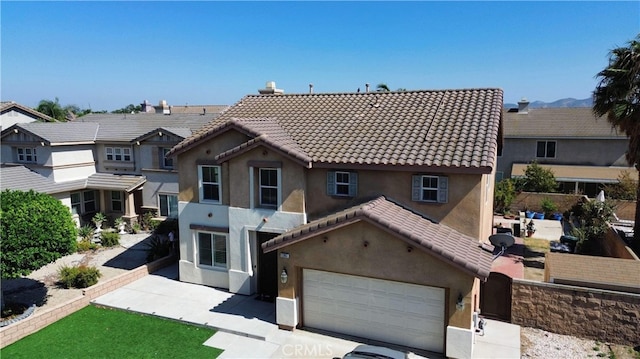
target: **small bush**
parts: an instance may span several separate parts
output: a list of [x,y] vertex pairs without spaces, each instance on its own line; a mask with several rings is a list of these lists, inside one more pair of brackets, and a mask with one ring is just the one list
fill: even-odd
[[80,253],[88,251],[97,249],[98,246],[94,243],[89,240],[86,239],[80,240],[77,245],[77,252],[81,252]]
[[178,223],[177,219],[167,218],[159,223],[157,227],[155,228],[154,233],[159,234],[167,234],[172,231],[175,233],[179,233]]
[[131,230],[132,234],[136,234],[140,232],[141,232],[142,229],[140,224],[138,223],[133,223],[131,226]]
[[79,228],[78,233],[79,236],[84,240],[89,240],[94,234],[94,228],[88,225],[86,225]]
[[101,233],[101,245],[104,247],[112,247],[118,245],[119,245],[120,235],[118,232],[108,232],[106,231]]
[[97,283],[101,274],[96,267],[89,267],[84,265],[70,267],[64,266],[59,269],[60,283],[64,288],[87,288]]

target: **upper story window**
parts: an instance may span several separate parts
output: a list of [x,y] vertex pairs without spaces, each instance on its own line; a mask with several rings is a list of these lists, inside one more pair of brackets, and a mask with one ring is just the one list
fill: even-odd
[[221,199],[221,166],[210,166],[202,165],[198,167],[199,169],[199,186],[200,202],[213,202],[220,203]]
[[18,162],[29,163],[33,163],[37,162],[36,149],[35,147],[18,147],[17,150],[17,160]]
[[167,158],[166,155],[171,149],[172,148],[165,148],[161,148],[159,152],[161,157],[159,163],[160,163],[162,168],[167,169],[173,169],[173,158]]
[[537,148],[536,157],[539,158],[555,158],[556,156],[556,141],[537,141]]
[[423,175],[414,175],[412,178],[412,200],[415,201],[425,202],[444,203],[448,203],[448,178],[443,176]]
[[198,264],[202,266],[218,267],[225,268],[227,267],[227,249],[226,236],[224,235],[208,232],[197,232],[197,240]]
[[337,171],[327,171],[327,194],[332,196],[336,196],[355,197],[357,193],[357,173],[353,172]]
[[278,168],[260,168],[259,173],[259,195],[260,205],[264,207],[277,207],[278,203],[278,193],[279,189],[278,176]]
[[106,160],[111,161],[132,161],[131,152],[131,148],[127,147],[105,147],[106,156]]

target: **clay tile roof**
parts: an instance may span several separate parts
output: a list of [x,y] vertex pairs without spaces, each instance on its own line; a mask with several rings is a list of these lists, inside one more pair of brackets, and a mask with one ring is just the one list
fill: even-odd
[[477,240],[444,225],[435,222],[382,196],[378,198],[297,227],[266,242],[261,246],[266,253],[361,220],[367,221],[397,236],[410,244],[431,254],[437,258],[454,266],[472,275],[484,280],[488,277],[491,269],[492,255],[481,249]]
[[236,126],[248,126],[256,136],[266,134],[273,145],[294,156],[310,157],[312,164],[326,164],[410,166],[449,168],[457,168],[488,174],[495,165],[498,134],[502,113],[503,92],[499,89],[465,89],[461,90],[315,94],[263,95],[248,95],[218,117],[173,148],[171,155],[186,151],[200,142],[215,137],[226,123],[236,121]]

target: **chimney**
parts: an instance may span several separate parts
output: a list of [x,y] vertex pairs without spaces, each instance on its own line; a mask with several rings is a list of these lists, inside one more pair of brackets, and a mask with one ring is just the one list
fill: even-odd
[[524,114],[528,114],[529,106],[529,102],[524,96],[518,103],[518,113]]
[[258,90],[260,94],[283,94],[284,90],[275,88],[277,87],[274,81],[270,81],[266,83],[265,89],[260,89]]
[[368,93],[369,91],[370,85],[371,84],[367,83],[365,85],[365,92]]
[[309,85],[309,93],[312,94],[313,94],[313,85],[311,82]]

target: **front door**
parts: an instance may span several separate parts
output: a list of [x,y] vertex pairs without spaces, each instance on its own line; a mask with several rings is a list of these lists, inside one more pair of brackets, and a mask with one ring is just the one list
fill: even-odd
[[277,236],[277,233],[257,232],[257,250],[258,254],[257,263],[258,268],[257,275],[257,290],[259,297],[264,300],[272,302],[277,297],[278,287],[277,258],[277,251],[273,251],[268,253],[264,253],[261,246],[263,243]]

